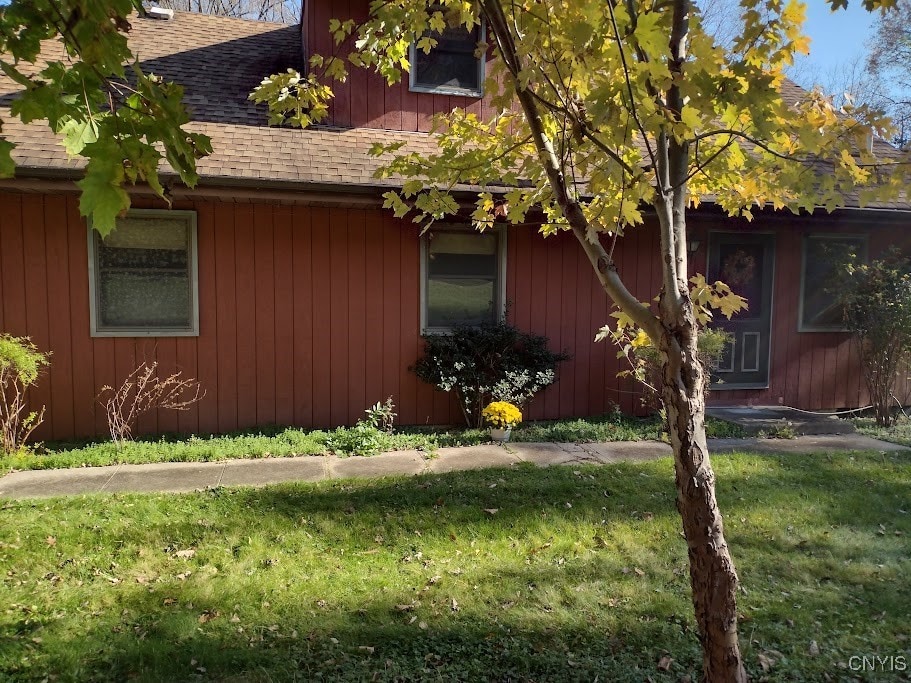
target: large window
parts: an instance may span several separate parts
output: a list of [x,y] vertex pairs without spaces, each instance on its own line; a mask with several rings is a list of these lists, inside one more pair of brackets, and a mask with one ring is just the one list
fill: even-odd
[[448,27],[441,32],[428,32],[424,35],[435,39],[438,44],[427,53],[412,43],[410,56],[411,68],[411,89],[415,91],[481,97],[484,74],[484,59],[476,55],[479,43],[483,41],[483,27],[475,25],[471,31],[462,26]]
[[445,332],[458,325],[473,325],[497,321],[503,314],[505,299],[505,232],[492,229],[480,233],[467,229],[434,229],[424,236],[422,266],[422,327],[425,332]]
[[867,261],[867,240],[865,235],[809,235],[804,238],[799,319],[799,330],[803,332],[812,331],[844,331],[843,313],[837,296],[844,273],[843,267],[849,259],[855,258],[861,262]]
[[165,211],[135,210],[117,221],[117,227],[104,239],[89,227],[89,256],[91,323],[92,336],[194,336],[198,334],[198,308],[195,213],[187,211]]

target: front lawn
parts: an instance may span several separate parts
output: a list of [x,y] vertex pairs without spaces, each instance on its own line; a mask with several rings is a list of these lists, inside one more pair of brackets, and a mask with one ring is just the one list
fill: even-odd
[[[309,431],[291,427],[268,429],[216,436],[145,438],[118,447],[110,441],[74,444],[48,444],[35,452],[0,456],[0,475],[11,470],[49,469],[109,465],[122,463],[137,464],[171,462],[212,461],[230,459],[313,455],[335,452],[341,455],[351,454],[345,447],[357,441],[355,428],[330,431]],[[513,431],[513,440],[529,442],[541,441],[583,442],[634,441],[662,438],[663,425],[657,417],[639,418],[613,413],[605,416],[582,419],[523,423]],[[439,447],[473,445],[490,441],[486,430],[429,427],[425,428],[402,428],[389,435],[374,429],[377,451],[416,449],[431,453]],[[734,425],[710,418],[707,425],[710,436],[743,436]]]
[[[475,471],[374,482],[342,481],[172,495],[121,495],[6,503],[0,533],[0,572],[5,590],[0,629],[0,679],[11,681],[417,681],[661,681],[698,680],[700,657],[689,600],[686,555],[673,502],[672,464],[665,460],[632,464]],[[714,458],[729,542],[744,586],[739,598],[742,646],[751,676],[774,681],[907,680],[905,673],[854,674],[846,667],[854,655],[911,656],[911,543],[911,454],[856,453],[807,456],[721,456]]]

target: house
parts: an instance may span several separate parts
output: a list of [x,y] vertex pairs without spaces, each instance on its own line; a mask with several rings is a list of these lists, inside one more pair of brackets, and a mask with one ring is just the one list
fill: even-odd
[[[389,88],[378,76],[359,71],[338,88],[327,125],[302,130],[267,126],[264,111],[246,97],[264,75],[303,63],[303,52],[329,50],[330,1],[310,2],[300,27],[177,12],[171,21],[136,17],[129,40],[144,69],[184,84],[195,129],[212,137],[215,153],[200,162],[201,183],[194,190],[173,186],[173,211],[141,188],[133,192],[134,209],[105,243],[79,217],[75,184],[82,161],[70,159],[45,126],[20,124],[5,114],[17,86],[0,79],[0,111],[6,135],[16,143],[17,178],[0,182],[0,331],[30,336],[39,347],[53,352],[51,369],[32,392],[32,404],[49,406],[40,439],[65,439],[106,433],[104,417],[94,400],[102,386],[119,384],[144,359],[198,378],[208,393],[192,411],[148,415],[139,424],[140,432],[221,432],[271,424],[325,427],[356,421],[368,405],[392,395],[402,424],[458,423],[461,416],[452,398],[422,383],[409,369],[421,352],[421,331],[483,318],[508,303],[508,318],[521,328],[548,336],[552,347],[573,354],[559,369],[559,380],[532,403],[529,418],[540,419],[640,410],[640,393],[632,380],[615,376],[621,368],[612,345],[592,341],[612,310],[585,257],[569,234],[543,239],[533,229],[513,227],[480,235],[451,224],[422,237],[415,226],[382,210],[380,194],[396,183],[372,178],[378,162],[366,154],[373,142],[403,140],[411,149],[434,149],[428,131],[431,113],[461,106],[482,116],[490,110],[480,90],[485,66],[453,34],[437,54],[421,59],[410,80]],[[866,402],[856,356],[831,309],[823,253],[829,244],[850,244],[872,257],[892,243],[911,250],[911,204],[883,204],[863,209],[849,196],[846,209],[800,217],[759,211],[752,223],[729,219],[706,203],[690,216],[692,269],[725,280],[750,299],[750,311],[729,325],[737,340],[718,374],[725,379],[709,396],[713,404],[782,404],[810,410],[852,407]],[[659,269],[656,228],[649,224],[621,239],[614,254],[619,268],[641,300],[654,296]]]

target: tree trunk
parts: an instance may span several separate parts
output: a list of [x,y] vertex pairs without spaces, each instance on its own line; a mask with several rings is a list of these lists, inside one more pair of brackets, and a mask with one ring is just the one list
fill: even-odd
[[673,335],[667,330],[660,343],[666,359],[663,368],[662,397],[667,416],[669,436],[674,453],[678,511],[681,516],[688,549],[692,598],[703,654],[703,680],[709,683],[747,681],[738,644],[736,602],[738,579],[724,536],[722,516],[715,497],[715,476],[710,464],[705,431],[705,410],[704,369],[696,353],[696,324],[690,313],[682,323],[683,334]]

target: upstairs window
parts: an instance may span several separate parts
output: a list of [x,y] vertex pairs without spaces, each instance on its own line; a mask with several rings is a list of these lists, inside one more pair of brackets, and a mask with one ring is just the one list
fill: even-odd
[[502,316],[505,303],[505,234],[501,230],[491,229],[481,233],[467,229],[433,230],[424,236],[422,252],[422,328],[425,333],[444,333],[459,325],[476,325],[498,321]]
[[799,332],[828,331],[845,331],[842,309],[837,297],[841,279],[845,277],[844,267],[850,258],[854,257],[861,262],[865,262],[867,257],[867,236],[825,234],[821,235],[809,235],[804,238],[799,319]]
[[411,71],[410,86],[412,91],[480,97],[482,93],[482,85],[484,77],[484,58],[476,56],[479,44],[485,39],[482,25],[475,25],[470,31],[463,26],[447,27],[441,32],[427,31],[423,36],[435,39],[438,44],[427,53],[412,43],[410,54]]
[[198,309],[196,235],[196,214],[189,211],[133,210],[126,217],[118,219],[116,228],[105,238],[89,227],[89,257],[91,332],[93,336],[198,336]]

